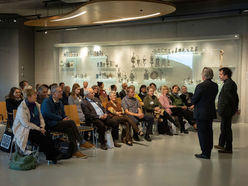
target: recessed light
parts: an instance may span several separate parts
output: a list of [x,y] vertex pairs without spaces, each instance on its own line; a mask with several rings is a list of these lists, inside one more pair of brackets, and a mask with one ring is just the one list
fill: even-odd
[[15,20],[14,18],[13,22],[17,22],[16,18]]
[[74,18],[82,15],[87,13],[87,11],[82,11],[84,12],[81,12],[75,15],[68,17],[61,18],[52,20],[49,21],[52,22],[62,21]]
[[47,34],[49,32],[45,31],[44,33]]
[[98,24],[102,23],[106,23],[117,22],[128,21],[141,19],[146,18],[157,16],[161,14],[160,12],[156,13],[143,16],[133,17],[126,18],[116,19],[104,21],[101,21],[93,22],[97,24],[100,23]]
[[238,38],[238,35],[233,36],[236,38]]

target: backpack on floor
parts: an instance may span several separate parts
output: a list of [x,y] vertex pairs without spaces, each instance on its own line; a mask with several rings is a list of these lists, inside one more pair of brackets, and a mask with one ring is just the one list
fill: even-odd
[[68,159],[72,157],[72,147],[71,143],[67,140],[63,138],[57,138],[59,139],[55,139],[54,142],[55,148],[59,154],[60,153],[62,155],[62,159]]

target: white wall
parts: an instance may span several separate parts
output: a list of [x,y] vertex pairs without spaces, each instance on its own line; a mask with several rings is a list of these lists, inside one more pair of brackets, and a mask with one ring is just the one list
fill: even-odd
[[246,106],[248,103],[248,98],[245,97],[248,92],[247,77],[248,67],[246,62],[248,59],[247,53],[248,41],[248,17],[246,16],[235,17],[215,18],[209,19],[179,22],[161,23],[141,25],[132,26],[104,27],[81,28],[81,29],[74,31],[53,31],[46,34],[38,31],[35,35],[35,83],[52,83],[58,81],[57,63],[54,59],[57,57],[54,53],[54,45],[58,43],[69,43],[92,42],[117,41],[128,40],[158,39],[169,38],[189,38],[211,36],[216,36],[234,34],[240,34],[242,42],[241,47],[241,64],[238,70],[240,75],[238,80],[239,88],[241,114],[240,121],[243,122],[248,122],[248,116]]

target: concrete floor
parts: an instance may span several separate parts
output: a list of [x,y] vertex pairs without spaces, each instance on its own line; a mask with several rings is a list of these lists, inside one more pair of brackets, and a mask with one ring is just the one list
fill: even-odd
[[[223,186],[248,186],[248,145],[247,140],[248,128],[248,124],[233,124],[234,150],[233,154],[218,154],[217,150],[213,150],[211,160],[200,160],[195,158],[194,154],[200,152],[199,144],[197,136],[197,133],[192,132],[173,137],[160,135],[158,136],[153,136],[153,142],[142,141],[132,147],[124,145],[119,149],[112,149],[105,151],[98,149],[96,157],[89,157],[85,160],[72,158],[72,159],[62,161],[55,165],[48,165],[43,160],[35,170],[27,171],[16,171],[8,169],[8,154],[0,152],[0,185],[3,186],[60,186],[77,186],[81,185],[88,186],[96,185],[107,186],[161,186]],[[219,123],[214,123],[214,142],[217,143],[219,132]],[[90,156],[93,151],[82,151]]]

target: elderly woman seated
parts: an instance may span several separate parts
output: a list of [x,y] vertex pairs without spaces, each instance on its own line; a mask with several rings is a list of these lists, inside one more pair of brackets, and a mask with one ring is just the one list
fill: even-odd
[[52,163],[56,164],[58,159],[59,160],[61,156],[57,153],[49,136],[45,129],[45,123],[43,119],[42,115],[40,111],[40,105],[36,102],[37,96],[36,92],[34,90],[30,89],[26,89],[24,92],[24,97],[25,99],[23,100],[18,108],[15,120],[14,121],[12,129],[13,129],[14,136],[16,143],[20,149],[24,154],[26,154],[31,153],[25,149],[29,140],[39,146],[41,151],[46,155],[46,159],[52,161]]
[[131,127],[141,136],[143,136],[143,132],[139,130],[139,129],[134,121],[126,115],[125,116],[124,111],[121,106],[121,102],[116,101],[116,93],[113,91],[109,93],[109,95],[110,101],[107,103],[106,108],[108,110],[108,114],[111,118],[115,120],[119,123],[125,124],[126,126],[126,134],[124,134],[125,137],[121,140],[128,145],[132,146],[132,138],[130,134],[130,127]]
[[147,95],[144,99],[144,110],[146,114],[153,115],[153,116],[158,118],[162,118],[162,122],[164,126],[165,125],[166,134],[173,136],[171,135],[174,135],[170,132],[167,120],[171,121],[172,123],[176,125],[175,121],[171,118],[171,117],[166,111],[162,109],[162,106],[158,99],[154,94],[154,88],[152,87],[148,87],[148,93]]

